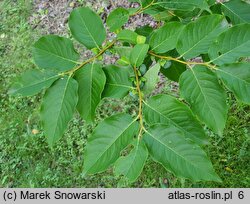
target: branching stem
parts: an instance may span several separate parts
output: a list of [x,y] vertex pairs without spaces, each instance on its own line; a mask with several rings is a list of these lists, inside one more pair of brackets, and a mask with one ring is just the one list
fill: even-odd
[[203,65],[208,67],[212,69],[216,69],[216,66],[213,65],[208,62],[200,62],[184,61],[180,60],[180,59],[169,56],[163,56],[153,53],[155,52],[149,51],[149,54],[158,58],[162,59],[175,61],[189,66],[190,67],[192,65]]
[[69,74],[71,76],[73,74],[78,70],[87,64],[93,61],[102,55],[103,55],[103,53],[113,46],[115,44],[116,40],[115,40],[112,42],[104,48],[96,55],[83,62],[78,66],[73,69],[63,73],[61,74],[64,75]]
[[153,0],[151,3],[144,7],[142,7],[135,13],[130,15],[130,17],[137,15],[141,13],[153,5],[154,5],[155,1],[156,0]]
[[141,139],[144,128],[145,130],[143,123],[142,107],[143,101],[143,97],[140,87],[140,83],[138,73],[136,66],[133,67],[136,79],[136,87],[139,99],[139,104],[138,117],[140,125],[139,136],[138,134],[138,139]]

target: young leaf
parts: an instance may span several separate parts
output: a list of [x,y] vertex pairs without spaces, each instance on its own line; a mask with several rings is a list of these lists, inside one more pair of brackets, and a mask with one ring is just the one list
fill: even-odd
[[34,60],[35,62],[40,68],[61,71],[65,71],[70,69],[76,66],[78,62],[75,62],[79,59],[79,55],[74,49],[72,41],[66,38],[61,37],[53,35],[49,35],[41,38],[35,43],[32,51]]
[[164,53],[175,48],[177,43],[178,37],[180,33],[184,26],[181,23],[177,22],[172,22],[168,23],[164,26],[154,32],[153,33],[150,39],[149,44],[151,48],[152,51],[156,53]]
[[84,155],[84,174],[93,174],[98,172],[102,172],[104,171],[119,158],[121,151],[129,144],[130,144],[133,139],[134,135],[138,132],[138,123],[132,119],[130,115],[122,113],[123,114],[118,114],[110,117],[106,119],[98,125],[88,139]]
[[117,175],[123,175],[131,182],[133,182],[138,178],[142,171],[148,156],[148,151],[144,143],[145,142],[137,142],[137,143],[133,149],[128,155],[124,157],[120,157],[116,162],[114,166],[116,176]]
[[153,159],[161,164],[168,170],[175,174],[177,177],[186,178],[190,179],[194,181],[221,181],[217,174],[215,172],[209,159],[206,154],[199,146],[192,142],[185,139],[180,131],[176,127],[172,126],[161,125],[157,125],[150,128],[143,137],[148,149],[150,154],[153,158]]
[[177,50],[181,56],[187,59],[193,58],[201,54],[203,54],[207,53],[210,46],[215,40],[218,36],[220,34],[225,31],[228,27],[228,24],[224,17],[220,15],[210,15],[208,16],[204,16],[195,21],[190,23],[183,29],[181,34],[180,34],[178,43],[177,44]]
[[73,79],[65,76],[64,78],[58,80],[47,90],[42,103],[41,112],[41,118],[43,123],[45,134],[47,137],[48,142],[50,146],[53,146],[62,136],[67,127],[68,122],[70,121],[73,116],[77,102],[78,98],[77,93],[78,86],[77,82]]
[[124,41],[122,42],[127,42],[133,44],[137,44],[137,40],[138,34],[130,30],[122,30],[119,34],[118,32],[117,39],[117,40]]
[[196,66],[191,69],[186,71],[181,75],[180,80],[180,88],[181,96],[191,104],[191,108],[196,115],[210,128],[215,132],[221,135],[225,126],[227,115],[228,107],[226,101],[226,94],[224,89],[220,85],[215,74],[204,66]]
[[158,62],[157,64],[156,64],[148,70],[144,76],[144,77],[146,80],[145,86],[143,88],[143,92],[146,94],[150,94],[155,88],[159,79],[159,76],[158,75],[160,70],[160,66]]
[[227,31],[223,33],[219,36],[214,44],[210,47],[209,52],[209,56],[212,62],[218,65],[228,64],[233,63],[237,61],[242,57],[246,57],[250,56],[250,24],[242,24],[234,26]]
[[228,2],[222,3],[222,9],[225,15],[229,17],[231,20],[233,24],[250,23],[250,4],[247,3],[243,1],[237,0],[231,0]]
[[103,92],[102,97],[122,98],[127,95],[129,91],[133,88],[132,85],[132,84],[129,78],[130,76],[130,70],[133,70],[129,67],[118,67],[114,65],[110,65],[106,67],[105,66],[104,70],[107,80],[106,78],[106,83],[105,88]]
[[149,125],[160,124],[169,124],[173,125],[181,132],[182,132],[185,137],[190,139],[198,144],[207,144],[208,142],[207,137],[200,123],[194,116],[192,112],[188,106],[174,98],[168,95],[158,95],[150,98],[145,104],[143,108],[143,113],[146,121]]
[[42,90],[47,88],[51,86],[51,85],[55,80],[59,78],[59,75],[56,73],[52,71],[28,70],[20,77],[17,78],[15,82],[12,86],[9,91],[9,94],[15,95],[19,94],[23,96],[30,96],[34,95],[38,93]]
[[189,1],[183,0],[167,0],[169,1],[163,0],[158,0],[156,4],[157,4],[167,9],[172,10],[182,10],[191,11],[195,9],[195,8],[199,8],[205,10],[209,10],[209,7],[206,1],[207,0],[187,0]]
[[217,73],[219,77],[220,77],[227,87],[227,88],[231,90],[237,98],[239,100],[245,103],[250,104],[250,63],[234,63],[236,64],[232,64],[223,66],[216,70]]
[[179,78],[184,71],[186,71],[186,65],[183,64],[178,62],[172,61],[171,61],[168,67],[166,64],[165,66],[160,69],[162,70],[160,70],[162,74],[171,80],[177,82],[179,81]]
[[126,22],[127,24],[127,22],[129,18],[129,11],[127,9],[123,8],[118,8],[114,10],[109,14],[109,15],[107,19],[107,24],[110,28],[110,31],[114,32],[115,31],[118,29],[120,29]]
[[132,66],[139,67],[143,62],[147,54],[149,47],[149,45],[145,44],[139,44],[135,45],[135,46],[131,52],[130,57],[130,62]]
[[96,108],[101,100],[101,96],[104,89],[105,84],[106,80],[105,74],[103,70],[102,69],[102,65],[93,63],[94,64],[88,64],[76,72],[75,77],[79,85],[79,89],[78,92],[79,98],[77,106],[77,110],[78,110],[82,118],[88,122],[93,122],[94,120]]
[[78,8],[73,10],[70,15],[69,20],[69,26],[72,34],[74,38],[85,46],[89,49],[91,49],[97,47],[97,48],[101,47],[101,46],[104,41],[106,37],[106,32],[101,19],[98,15],[89,8],[87,7],[81,7],[83,8]]

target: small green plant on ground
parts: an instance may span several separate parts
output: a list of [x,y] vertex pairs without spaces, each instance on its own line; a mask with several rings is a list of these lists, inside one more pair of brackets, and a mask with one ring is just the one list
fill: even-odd
[[[79,42],[92,51],[96,55],[83,62],[79,62],[79,55],[74,48],[73,43],[70,39],[53,35],[44,36],[35,43],[33,50],[33,57],[39,69],[30,70],[20,76],[10,90],[10,94],[20,94],[24,96],[30,96],[39,93],[42,89],[47,89],[43,99],[41,110],[41,118],[48,143],[52,147],[61,138],[65,131],[68,123],[76,110],[86,122],[90,123],[94,121],[97,106],[103,98],[122,98],[129,94],[134,98],[138,98],[138,111],[135,116],[124,113],[120,113],[105,119],[97,126],[89,137],[85,149],[83,175],[92,174],[104,171],[113,164],[116,175],[124,175],[130,182],[134,182],[140,174],[149,155],[168,171],[181,178],[187,178],[194,181],[221,181],[220,177],[216,174],[208,157],[203,149],[208,143],[208,139],[203,128],[203,124],[217,134],[222,135],[226,124],[228,109],[227,96],[225,88],[233,92],[237,99],[247,104],[250,104],[250,65],[246,59],[250,54],[250,18],[248,12],[250,5],[246,2],[232,1],[218,4],[214,1],[194,0],[180,3],[180,1],[147,0],[139,2],[141,6],[135,9],[118,8],[111,13],[107,19],[107,27],[118,35],[111,41],[106,40],[106,31],[100,17],[90,9],[86,7],[75,9],[71,14],[69,20],[69,26],[72,36]],[[171,80],[179,82],[181,99],[164,94],[149,97],[156,85],[159,71]],[[141,13],[146,13],[154,16],[161,26],[155,32],[148,25],[134,31],[121,28],[130,17]],[[102,66],[102,55],[108,52],[119,54],[120,58],[115,65]],[[130,153],[121,157],[121,152],[125,149]]]

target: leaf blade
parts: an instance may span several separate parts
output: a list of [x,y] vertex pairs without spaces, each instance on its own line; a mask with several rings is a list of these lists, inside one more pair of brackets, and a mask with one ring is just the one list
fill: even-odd
[[42,69],[47,69],[61,71],[65,71],[70,69],[76,66],[78,62],[75,62],[79,59],[79,55],[74,49],[72,41],[66,38],[61,37],[53,35],[49,35],[41,38],[34,44],[32,51],[33,57],[36,64]]
[[181,76],[180,81],[180,88],[181,96],[190,104],[193,111],[200,119],[202,121],[210,128],[218,134],[222,134],[226,121],[228,109],[228,106],[226,102],[226,94],[224,89],[220,85],[215,74],[203,66],[196,66],[189,70],[185,71]]
[[132,50],[130,56],[130,62],[132,66],[139,67],[143,62],[146,56],[149,49],[149,45],[147,44],[137,44]]
[[32,96],[38,93],[42,90],[50,87],[54,81],[58,79],[59,77],[60,76],[56,73],[52,71],[46,71],[46,72],[38,70],[29,70],[22,74],[22,76],[17,78],[17,81],[13,84],[8,93],[12,95],[16,95],[19,94],[23,96]]
[[201,54],[206,54],[210,46],[214,41],[217,37],[220,34],[228,28],[228,25],[226,21],[223,16],[219,15],[210,15],[208,16],[204,16],[195,21],[190,23],[183,29],[181,34],[180,34],[176,49],[180,55],[186,59],[190,59],[195,57]]
[[118,67],[114,65],[110,65],[106,67],[105,66],[104,71],[106,75],[106,84],[104,90],[102,94],[102,97],[121,98],[125,97],[131,89],[133,89],[131,81],[129,80],[130,74],[130,68],[128,67]]
[[104,171],[119,158],[120,152],[132,141],[133,137],[138,131],[138,123],[132,119],[130,115],[122,113],[123,114],[118,114],[110,117],[106,119],[97,126],[89,138],[86,147],[84,157],[84,174],[92,174]]
[[101,65],[93,63],[94,64],[89,64],[85,65],[82,69],[78,70],[75,75],[75,78],[79,85],[78,93],[79,97],[78,103],[77,105],[77,109],[81,116],[84,120],[89,123],[94,121],[94,120],[96,109],[101,100],[101,96],[106,82],[106,77]]
[[142,142],[137,142],[136,146],[133,149],[127,156],[123,157],[121,157],[116,161],[115,166],[115,174],[118,175],[123,175],[127,178],[128,178],[130,182],[134,182],[139,176],[141,173],[148,156],[148,151],[144,143]]
[[161,124],[165,124],[165,125],[169,124],[173,125],[181,132],[182,132],[185,137],[190,139],[198,144],[207,144],[208,140],[202,127],[199,121],[195,117],[191,111],[190,108],[173,97],[168,95],[157,95],[152,97],[145,103],[144,102],[143,112],[146,122],[150,125]]
[[177,176],[183,178],[188,178],[194,181],[198,181],[202,180],[209,181],[221,181],[217,174],[215,172],[212,165],[205,152],[197,145],[191,142],[186,140],[178,130],[174,127],[170,126],[165,126],[162,125],[158,126],[154,126],[149,129],[144,136],[144,140],[148,148],[150,154],[154,160],[162,164],[165,168],[173,173]]
[[232,64],[223,66],[216,70],[216,71],[218,75],[222,80],[228,89],[232,91],[238,100],[239,100],[247,104],[250,104],[250,63],[234,63],[236,64]]
[[78,86],[77,82],[73,79],[69,77],[65,77],[60,79],[54,83],[52,87],[47,90],[42,103],[41,110],[41,118],[43,123],[45,134],[47,138],[49,145],[52,146],[61,138],[63,134],[66,129],[68,123],[72,118],[74,113],[78,98],[77,93]]
[[101,47],[101,46],[104,41],[106,37],[106,32],[101,19],[98,15],[89,8],[87,7],[82,7],[80,8],[74,9],[71,13],[69,19],[69,26],[72,34],[74,38],[85,46],[89,49],[91,49],[97,47],[97,48]]

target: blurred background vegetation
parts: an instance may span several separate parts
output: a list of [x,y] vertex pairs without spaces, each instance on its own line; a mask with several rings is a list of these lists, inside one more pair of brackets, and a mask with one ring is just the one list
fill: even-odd
[[[241,104],[231,97],[228,100],[231,106],[226,129],[222,138],[207,131],[210,137],[210,144],[206,150],[211,159],[218,174],[222,177],[223,183],[207,182],[203,182],[193,183],[188,180],[178,179],[171,174],[167,172],[159,165],[148,159],[147,163],[139,179],[131,185],[121,178],[115,177],[111,169],[103,173],[92,176],[83,177],[82,173],[84,148],[87,136],[91,133],[96,124],[86,125],[77,114],[71,122],[67,131],[62,140],[52,149],[49,148],[46,142],[39,119],[39,108],[42,94],[34,97],[23,98],[15,97],[10,97],[7,92],[13,78],[21,73],[25,70],[35,68],[31,56],[31,48],[34,42],[43,34],[49,32],[40,27],[36,27],[36,21],[31,22],[32,17],[34,17],[34,10],[35,2],[28,0],[4,0],[0,2],[0,187],[163,187],[250,187],[250,107]],[[97,122],[116,112],[124,111],[131,112],[135,110],[134,103],[129,97],[121,101],[113,100],[103,101],[99,108],[97,116]],[[162,91],[166,93],[171,91],[172,85],[167,81]],[[43,15],[47,15],[47,11],[39,10]],[[74,3],[68,1],[69,8]],[[84,1],[75,1],[80,5]]]

